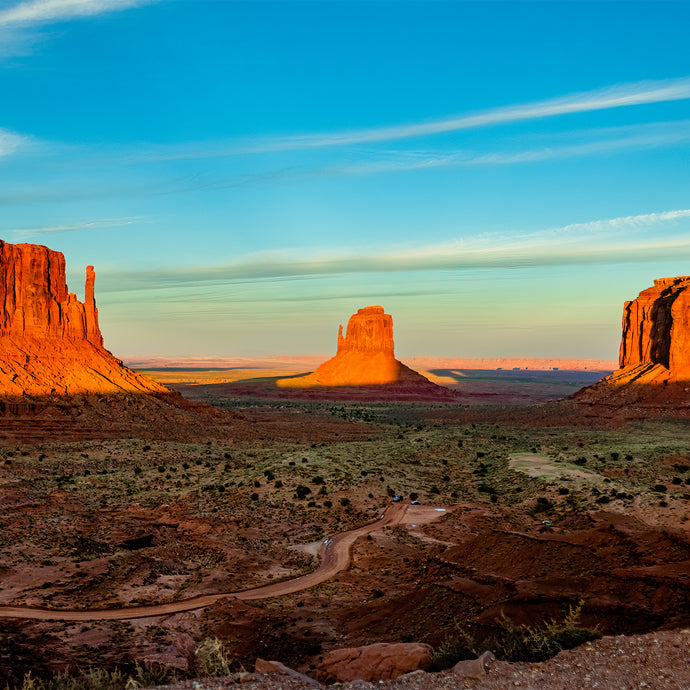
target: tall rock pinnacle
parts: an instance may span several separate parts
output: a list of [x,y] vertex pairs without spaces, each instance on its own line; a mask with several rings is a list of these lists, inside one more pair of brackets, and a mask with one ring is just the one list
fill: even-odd
[[84,303],[80,302],[74,293],[69,293],[65,276],[65,260],[63,254],[40,245],[26,244],[13,245],[0,241],[0,395],[35,395],[126,392],[164,393],[168,390],[153,381],[128,369],[103,347],[94,294],[95,274],[93,266],[87,266]]

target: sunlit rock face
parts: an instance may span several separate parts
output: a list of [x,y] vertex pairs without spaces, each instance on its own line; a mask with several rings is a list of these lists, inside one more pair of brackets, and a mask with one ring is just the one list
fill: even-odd
[[667,371],[667,379],[672,380],[688,380],[690,375],[690,285],[690,276],[656,279],[654,286],[642,291],[636,299],[624,304],[622,338],[619,361],[621,369],[635,369],[641,366],[654,368],[658,365]]
[[343,337],[342,325],[339,328],[337,350],[337,354],[343,354],[347,352],[356,352],[376,354],[381,353],[394,357],[393,324],[392,317],[384,312],[383,306],[370,306],[358,310],[356,314],[351,316],[347,325],[346,337]]
[[620,368],[595,385],[583,389],[572,396],[575,401],[590,404],[601,404],[616,408],[621,412],[657,408],[661,410],[671,410],[678,415],[690,416],[690,305],[690,276],[656,279],[653,286],[642,291],[636,299],[625,303],[623,311],[622,332],[619,361]]
[[417,377],[423,380],[423,377],[402,364],[394,356],[393,324],[391,315],[385,314],[382,306],[370,306],[359,310],[349,319],[344,337],[342,324],[339,328],[336,356],[320,365],[316,371],[305,376],[277,381],[280,387],[346,386],[379,385],[395,383]]
[[158,393],[169,392],[163,386],[128,369],[104,348],[94,296],[95,273],[92,266],[87,267],[84,303],[73,294],[68,292],[65,275],[65,260],[63,254],[40,245],[26,244],[13,245],[0,241],[0,396],[133,392]]

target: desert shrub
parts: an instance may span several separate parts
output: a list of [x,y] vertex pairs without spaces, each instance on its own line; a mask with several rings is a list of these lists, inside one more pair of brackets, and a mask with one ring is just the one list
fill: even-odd
[[516,624],[503,614],[498,622],[500,629],[499,635],[495,642],[496,655],[502,659],[513,662],[517,661],[538,662],[551,658],[564,649],[571,649],[585,642],[600,638],[601,634],[597,628],[585,628],[578,625],[582,607],[582,601],[571,607],[562,621],[552,619],[537,627]]
[[573,462],[577,465],[579,465],[581,466],[586,464],[587,462],[587,458],[583,456],[579,457]]
[[446,636],[442,643],[432,651],[432,665],[431,670],[438,671],[453,667],[458,661],[476,658],[481,654],[481,651],[472,635],[461,629],[456,622],[456,631]]
[[207,677],[213,677],[226,676],[231,673],[231,661],[229,653],[222,640],[214,637],[212,638],[204,638],[195,650],[196,662],[196,669],[200,676]]
[[653,488],[655,492],[665,492],[667,491],[667,487],[665,485],[661,484],[656,484]]
[[177,682],[179,680],[172,669],[161,665],[136,662],[133,670],[127,671],[120,668],[109,670],[93,667],[85,669],[67,670],[56,674],[48,678],[36,678],[30,672],[24,676],[21,690],[132,690]]
[[610,498],[609,496],[603,495],[596,499],[596,503],[603,504],[609,503],[611,499]]
[[295,490],[295,497],[301,500],[305,498],[307,494],[311,493],[311,489],[304,485],[298,485]]
[[340,499],[340,502],[341,506],[345,507],[349,505],[350,503],[350,499],[345,497],[344,497]]

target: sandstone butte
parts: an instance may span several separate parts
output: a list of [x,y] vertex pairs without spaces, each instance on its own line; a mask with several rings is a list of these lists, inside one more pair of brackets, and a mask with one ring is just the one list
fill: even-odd
[[642,404],[646,406],[672,406],[678,409],[687,407],[690,377],[690,276],[656,279],[653,286],[642,291],[637,298],[624,304],[622,323],[622,337],[619,355],[619,369],[593,386],[584,389],[573,396],[576,401],[585,403]]
[[68,290],[65,275],[65,260],[63,254],[40,245],[6,243],[0,240],[0,394],[4,397],[56,395],[130,393],[162,394],[171,393],[165,387],[128,369],[103,346],[94,294],[95,273],[92,266],[87,266],[84,303]]
[[432,385],[426,378],[399,362],[394,355],[393,324],[392,317],[385,313],[382,306],[370,306],[360,309],[349,319],[345,335],[343,335],[343,326],[339,326],[336,355],[322,364],[313,372],[305,376],[281,379],[277,382],[278,386],[286,388],[332,387],[351,386],[377,386],[394,384],[421,383]]

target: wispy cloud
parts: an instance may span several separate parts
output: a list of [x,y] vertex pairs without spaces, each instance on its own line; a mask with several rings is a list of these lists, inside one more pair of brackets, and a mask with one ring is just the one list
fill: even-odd
[[[123,290],[181,288],[194,285],[219,285],[232,282],[325,275],[414,271],[455,271],[486,268],[527,268],[542,266],[640,262],[668,259],[690,258],[690,208],[599,220],[522,234],[490,234],[461,238],[440,244],[404,247],[391,251],[368,251],[338,250],[305,255],[293,250],[275,251],[251,255],[229,265],[183,269],[164,269],[142,273],[101,271],[102,285],[108,291]],[[665,237],[658,238],[661,227]]]
[[32,138],[1,128],[0,129],[0,159],[6,156],[9,156],[24,148],[28,148],[32,142]]
[[17,26],[23,27],[32,25],[65,20],[77,17],[89,16],[152,3],[161,0],[27,0],[5,10],[0,10],[0,27]]
[[556,98],[525,104],[517,104],[429,122],[327,133],[308,134],[277,138],[268,138],[244,142],[240,141],[214,142],[207,144],[188,143],[170,147],[159,147],[136,153],[133,157],[149,160],[165,160],[211,158],[273,152],[378,143],[439,135],[453,132],[579,113],[690,99],[690,78],[676,79],[638,82],[571,94]]
[[103,219],[87,221],[78,223],[28,228],[20,228],[0,230],[4,236],[10,236],[16,240],[31,238],[47,234],[52,234],[78,232],[82,232],[99,229],[108,228],[117,228],[145,221],[146,219],[139,217],[125,217],[127,218]]
[[337,166],[333,166],[328,172],[338,175],[356,175],[446,167],[493,166],[511,165],[610,153],[618,151],[652,149],[690,143],[690,120],[663,123],[656,123],[629,127],[609,128],[599,131],[585,131],[578,134],[583,140],[576,143],[557,143],[547,146],[538,146],[522,150],[483,152],[464,150],[427,150],[421,151],[397,150],[372,152],[369,160],[359,163]]

